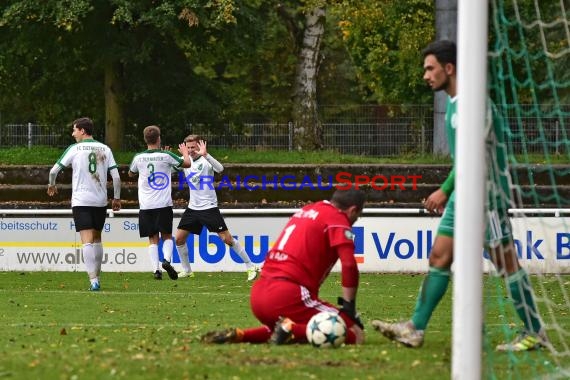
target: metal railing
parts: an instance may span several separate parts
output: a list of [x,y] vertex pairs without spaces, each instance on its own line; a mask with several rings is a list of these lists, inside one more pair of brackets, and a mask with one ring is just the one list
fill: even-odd
[[[429,105],[376,105],[347,107],[331,106],[323,106],[319,109],[325,149],[345,154],[367,155],[385,157],[406,154],[430,154],[433,146],[433,107]],[[294,150],[295,127],[293,122],[256,121],[239,123],[226,122],[222,124],[193,122],[181,127],[180,131],[202,135],[213,146],[221,148],[234,148],[254,150]],[[507,120],[510,126],[508,137],[511,152],[517,154],[524,153],[537,153],[564,154],[570,152],[570,105],[562,105],[557,115],[542,112],[538,115],[528,110],[520,105],[521,114],[515,115],[512,109],[507,109]],[[37,145],[64,147],[73,142],[69,128],[27,123],[25,124],[0,124],[0,147],[24,146],[30,148]],[[124,139],[123,150],[136,151],[144,148],[142,138],[127,133]]]

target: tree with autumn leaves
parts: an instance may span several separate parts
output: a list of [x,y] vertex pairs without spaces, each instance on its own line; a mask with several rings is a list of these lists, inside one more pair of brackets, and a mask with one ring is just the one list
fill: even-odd
[[429,92],[422,86],[418,50],[433,38],[433,6],[430,0],[409,0],[399,2],[372,0],[349,1],[299,0],[274,1],[260,0],[153,0],[142,1],[114,0],[4,0],[0,6],[0,111],[4,122],[32,122],[63,125],[78,116],[88,115],[105,128],[105,140],[113,149],[122,146],[125,134],[140,134],[139,129],[149,124],[161,124],[166,135],[180,136],[192,123],[208,123],[215,128],[229,121],[237,123],[250,120],[292,120],[296,127],[295,147],[308,150],[321,148],[323,131],[319,119],[319,105],[344,105],[350,103],[415,103],[427,101]]

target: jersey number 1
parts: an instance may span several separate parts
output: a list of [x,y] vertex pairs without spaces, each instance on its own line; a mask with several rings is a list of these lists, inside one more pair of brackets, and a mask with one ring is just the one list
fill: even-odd
[[293,224],[287,227],[286,227],[281,238],[277,247],[277,250],[283,250],[283,249],[286,244],[292,233],[296,227],[296,226],[297,225]]

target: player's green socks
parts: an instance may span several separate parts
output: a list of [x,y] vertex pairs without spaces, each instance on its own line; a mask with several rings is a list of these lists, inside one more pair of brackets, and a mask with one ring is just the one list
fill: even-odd
[[521,268],[520,270],[508,276],[507,280],[511,296],[517,313],[524,324],[527,331],[538,333],[542,327],[538,314],[534,300],[531,283],[525,270]]
[[423,282],[417,300],[414,313],[412,317],[412,321],[417,330],[425,330],[433,312],[444,295],[448,287],[450,276],[450,270],[430,267],[428,273]]

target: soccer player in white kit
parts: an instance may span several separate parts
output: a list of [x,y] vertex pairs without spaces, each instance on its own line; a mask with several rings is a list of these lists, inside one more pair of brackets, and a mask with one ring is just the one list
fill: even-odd
[[68,147],[50,171],[47,192],[48,196],[54,196],[57,192],[55,181],[58,173],[65,168],[71,166],[73,171],[72,178],[72,194],[71,203],[75,227],[76,231],[80,233],[83,258],[90,281],[89,291],[100,291],[100,283],[99,279],[103,257],[103,249],[101,235],[105,222],[108,203],[107,186],[107,174],[111,175],[113,183],[113,192],[112,209],[117,212],[121,207],[120,195],[121,183],[117,166],[111,150],[108,146],[92,138],[94,127],[91,119],[85,117],[74,120],[72,135],[77,142]]
[[[148,249],[151,260],[154,279],[162,280],[162,274],[160,267],[158,244],[161,237],[163,241],[162,249],[164,258],[167,262],[171,262],[173,247],[172,233],[173,227],[173,203],[171,193],[171,171],[190,167],[191,163],[188,150],[184,144],[179,145],[183,158],[167,150],[161,150],[161,142],[160,127],[152,125],[145,128],[143,132],[144,139],[148,149],[135,155],[129,167],[129,176],[133,177],[138,174],[139,230],[140,237],[148,237],[149,241]],[[176,280],[179,276],[172,266],[168,265],[165,269],[171,279]]]
[[176,244],[184,272],[178,273],[179,277],[193,276],[188,258],[188,249],[185,241],[190,233],[199,235],[205,225],[209,231],[217,233],[219,237],[239,255],[246,265],[247,280],[252,281],[257,277],[259,270],[250,260],[245,250],[238,241],[234,239],[227,227],[218,207],[217,195],[213,186],[203,186],[206,182],[212,185],[214,172],[219,173],[224,170],[222,164],[213,157],[207,153],[207,144],[198,135],[189,135],[184,140],[192,159],[192,166],[184,171],[186,180],[193,184],[190,188],[189,204],[180,221],[175,236]]

